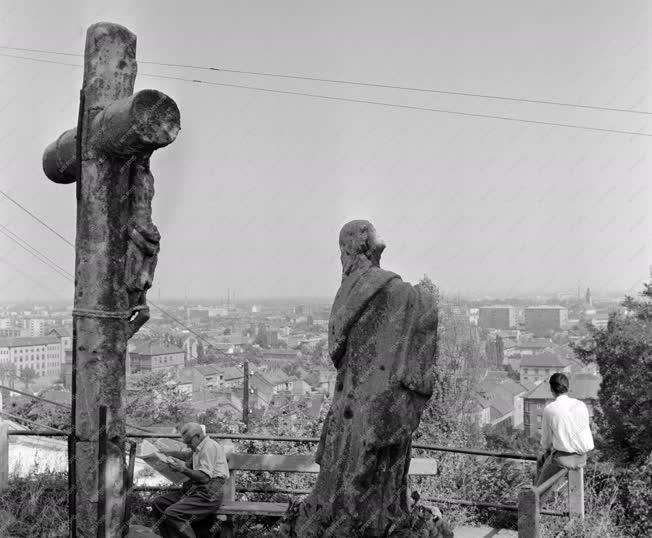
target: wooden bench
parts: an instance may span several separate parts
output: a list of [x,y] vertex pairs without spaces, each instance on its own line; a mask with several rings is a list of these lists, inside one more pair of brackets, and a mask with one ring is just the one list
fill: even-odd
[[[282,502],[264,502],[236,501],[236,474],[241,471],[302,473],[317,474],[320,466],[314,461],[314,455],[276,455],[244,454],[232,453],[227,456],[230,472],[229,478],[225,485],[224,500],[222,505],[215,514],[228,517],[221,536],[230,536],[233,528],[233,517],[240,515],[282,517],[288,508],[288,503]],[[410,463],[409,476],[433,476],[437,474],[437,465],[435,459],[413,458]]]

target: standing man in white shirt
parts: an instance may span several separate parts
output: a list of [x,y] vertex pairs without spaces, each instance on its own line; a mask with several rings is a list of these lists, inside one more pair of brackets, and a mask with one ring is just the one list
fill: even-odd
[[589,420],[589,411],[582,401],[568,397],[569,383],[567,376],[562,373],[554,373],[549,380],[550,388],[555,400],[546,406],[543,412],[541,436],[541,447],[544,451],[538,460],[538,473],[535,485],[540,485],[563,468],[578,469],[586,466],[587,454],[594,446]]
[[229,476],[229,470],[225,452],[220,444],[206,435],[200,424],[191,422],[183,425],[180,431],[183,441],[190,450],[184,451],[163,450],[164,454],[183,460],[170,466],[190,479],[183,483],[181,491],[173,491],[155,498],[152,503],[152,508],[159,519],[157,523],[158,531],[164,538],[196,538],[193,522],[201,536],[208,532],[213,514],[222,503],[224,485]]

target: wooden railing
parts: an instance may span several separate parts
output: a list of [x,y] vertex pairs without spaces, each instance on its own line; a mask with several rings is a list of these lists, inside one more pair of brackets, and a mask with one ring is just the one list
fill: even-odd
[[541,498],[549,493],[553,486],[563,479],[567,478],[568,496],[568,514],[570,519],[579,518],[584,519],[584,497],[583,468],[578,469],[563,469],[538,486],[529,486],[520,492],[518,504],[518,538],[539,538],[541,534]]
[[[518,528],[519,538],[540,538],[540,515],[584,518],[584,503],[583,470],[568,470],[564,469],[539,486],[528,486],[519,495],[518,504],[501,504],[459,499],[427,499],[436,502],[498,509],[518,512]],[[6,488],[9,477],[8,460],[9,436],[27,436],[64,437],[70,441],[71,437],[69,432],[45,430],[28,431],[8,430],[8,426],[0,421],[0,492]],[[511,453],[455,447],[447,447],[415,443],[411,446],[416,449],[457,453],[490,457],[531,461],[536,461],[536,456],[527,454]],[[541,497],[547,493],[555,483],[567,476],[568,486],[568,512],[561,512],[541,509]],[[211,437],[221,439],[307,443],[311,444],[319,442],[318,438],[228,434],[208,432]],[[127,433],[127,438],[180,438],[180,434],[146,433],[135,433]],[[273,493],[306,494],[305,490],[294,490],[265,488],[265,492]],[[138,488],[134,490],[150,490],[154,488]],[[74,460],[73,455],[69,453],[69,461]],[[70,513],[72,519],[75,513]],[[69,509],[74,510],[73,505]]]

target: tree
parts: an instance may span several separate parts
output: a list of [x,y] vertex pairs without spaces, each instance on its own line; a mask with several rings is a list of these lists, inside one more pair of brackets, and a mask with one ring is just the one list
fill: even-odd
[[415,433],[415,437],[425,442],[478,447],[482,438],[480,430],[475,424],[471,416],[473,403],[471,397],[476,386],[484,362],[479,341],[472,332],[470,324],[463,323],[460,318],[455,316],[454,305],[443,302],[438,288],[426,274],[418,283],[433,294],[439,305],[438,348],[438,357],[435,369],[435,381],[434,392],[423,414],[420,427]]
[[16,377],[16,366],[12,363],[0,363],[0,384],[4,385],[8,385],[13,388],[13,384]]
[[153,372],[144,374],[137,374],[133,376],[133,388],[128,392],[126,406],[126,414],[128,419],[142,426],[155,425],[165,423],[179,424],[188,420],[195,414],[190,404],[190,395],[180,390],[168,372]]
[[244,432],[244,424],[242,421],[242,415],[231,408],[227,407],[212,407],[207,409],[199,415],[198,419],[199,423],[205,425],[207,431],[211,432],[215,432],[236,434],[240,434]]
[[595,411],[594,417],[598,427],[600,446],[613,461],[623,464],[643,462],[652,452],[652,436],[649,431],[652,420],[652,284],[645,284],[640,300],[627,296],[622,304],[626,310],[624,314],[612,313],[605,329],[590,328],[590,339],[580,347],[575,347],[576,354],[586,363],[593,362],[597,363],[602,380],[598,395],[599,406]]
[[34,380],[38,378],[38,375],[34,368],[28,366],[21,369],[18,379],[23,383],[26,391],[29,391],[29,386]]
[[309,360],[310,364],[317,366],[326,364],[330,364],[330,360],[326,352],[326,340],[322,340],[318,341],[309,355]]
[[539,444],[538,440],[531,437],[523,430],[513,428],[510,421],[504,421],[493,426],[484,426],[483,433],[489,450],[536,454],[539,450]]
[[65,431],[70,429],[70,419],[71,411],[49,403],[37,400],[31,400],[21,405],[17,405],[11,408],[11,413],[13,414],[40,424],[48,426]]

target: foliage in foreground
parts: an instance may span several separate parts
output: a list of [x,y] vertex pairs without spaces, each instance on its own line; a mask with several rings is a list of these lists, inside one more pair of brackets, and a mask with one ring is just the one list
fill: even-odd
[[575,350],[583,361],[596,362],[603,380],[598,394],[599,406],[594,414],[599,431],[599,445],[611,461],[627,464],[641,464],[652,453],[652,434],[649,429],[652,422],[652,284],[646,284],[639,300],[627,296],[622,304],[626,310],[627,314],[612,314],[606,329],[591,329],[591,339],[583,346]]
[[36,468],[25,478],[11,477],[8,489],[0,494],[0,537],[40,537],[47,538],[68,536],[67,490],[67,474],[58,472],[42,471]]
[[[429,507],[438,506],[450,526],[484,524],[504,528],[515,528],[515,513],[495,510],[466,507],[428,502],[425,498],[470,499],[509,503],[515,501],[514,493],[518,491],[522,479],[531,480],[531,471],[526,464],[454,454],[445,454],[437,458],[442,472],[435,479],[424,479],[413,484],[422,496],[420,504]],[[652,504],[652,460],[639,467],[619,468],[607,463],[591,462],[585,472],[585,496],[586,518],[584,522],[576,522],[566,529],[565,538],[631,538],[652,535],[652,522],[649,516],[649,508]],[[67,536],[67,474],[34,468],[26,478],[11,476],[8,488],[0,496],[0,537],[37,537],[50,538]],[[277,520],[266,518],[238,518],[239,536],[260,537],[274,536]],[[148,494],[132,494],[132,523],[148,525],[153,523],[147,507]],[[245,482],[267,483],[278,487],[305,488],[310,485],[294,483],[296,475],[275,476],[260,472],[258,477],[251,476]],[[556,537],[567,523],[567,518],[543,516],[542,521],[545,538]],[[566,509],[566,496],[563,490],[558,500],[549,499],[544,503],[545,508],[562,511]],[[258,500],[287,502],[291,497],[283,494],[258,494]],[[238,447],[261,452],[260,446]]]

